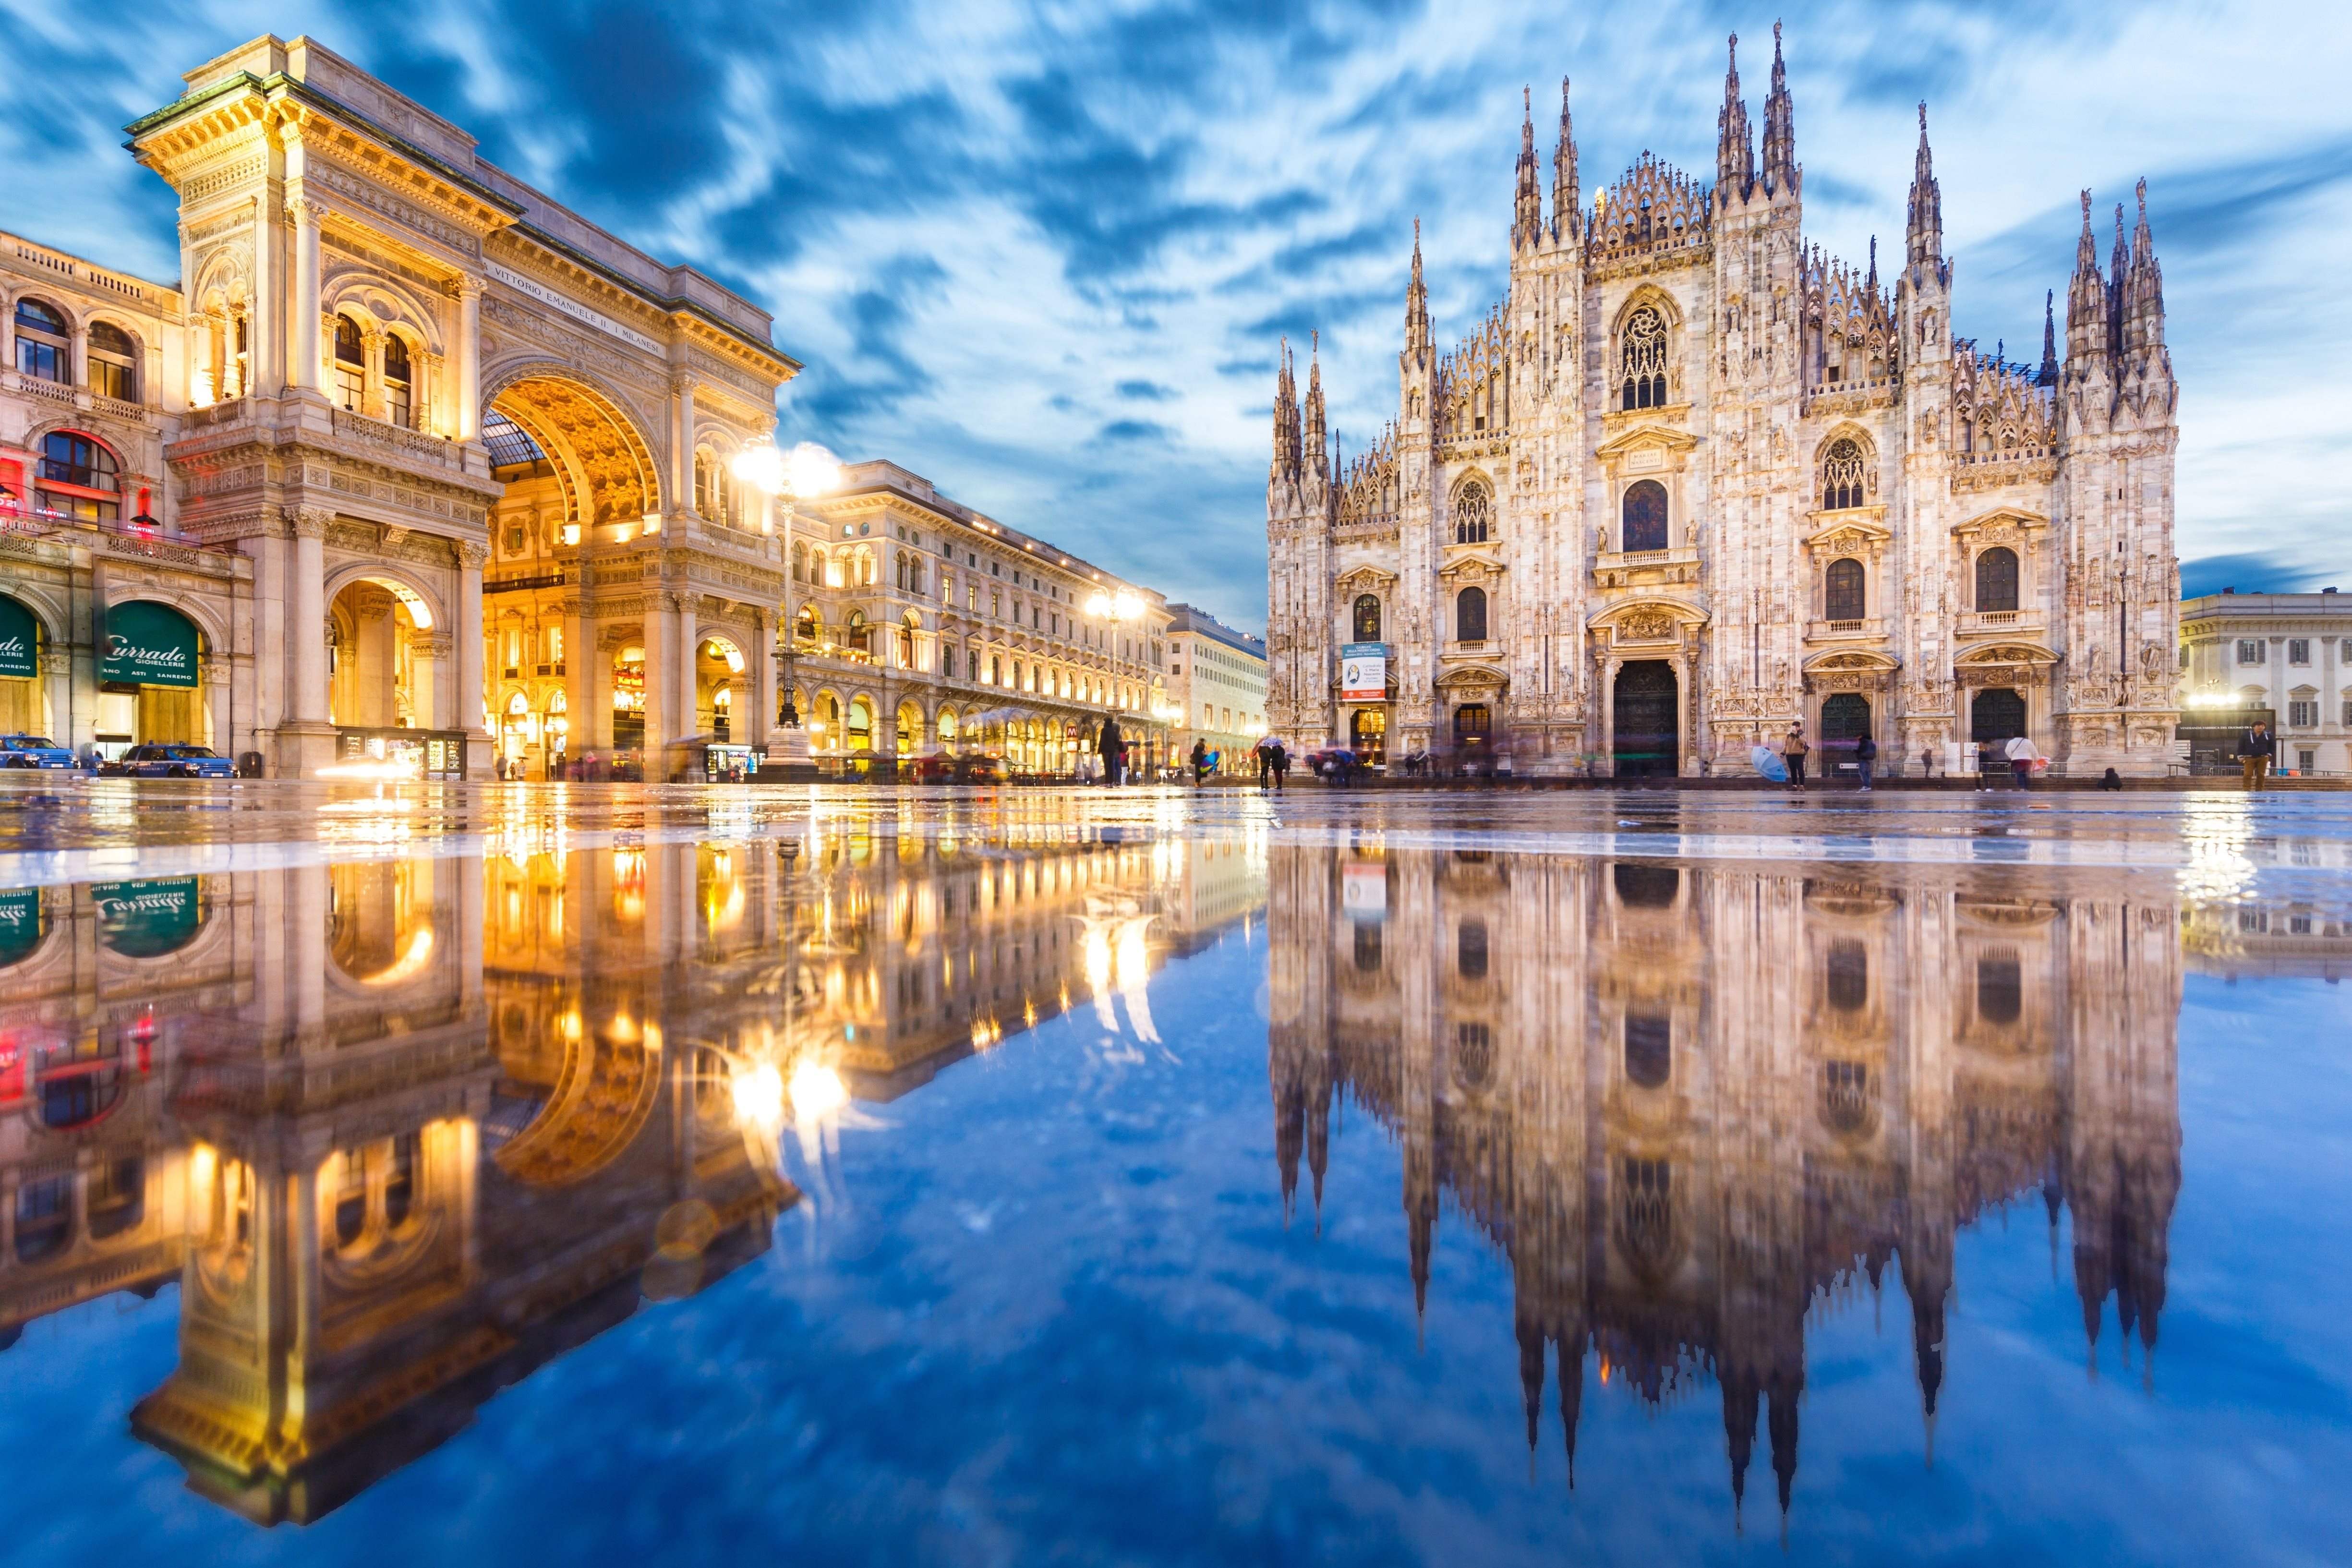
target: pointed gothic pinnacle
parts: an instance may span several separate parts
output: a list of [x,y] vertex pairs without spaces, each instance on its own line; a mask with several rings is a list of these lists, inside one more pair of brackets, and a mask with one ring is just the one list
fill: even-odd
[[2145,221],[2147,181],[2144,175],[2137,180],[2136,188],[2138,208],[2142,220]]

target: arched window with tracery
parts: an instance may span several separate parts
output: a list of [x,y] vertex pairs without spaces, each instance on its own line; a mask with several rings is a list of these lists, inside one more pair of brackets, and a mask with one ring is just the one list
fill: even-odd
[[791,565],[792,579],[795,582],[806,582],[807,558],[807,550],[805,545],[797,542],[792,546]]
[[42,301],[27,298],[17,301],[14,318],[16,355],[16,368],[26,376],[59,384],[71,381],[70,330],[62,312]]
[[74,431],[53,431],[43,437],[37,479],[39,507],[87,521],[112,521],[121,519],[121,471],[116,455],[94,437]]
[[1360,642],[1378,642],[1381,640],[1381,606],[1378,597],[1370,593],[1358,595],[1354,602],[1352,628],[1354,640]]
[[1482,588],[1473,586],[1461,589],[1456,601],[1456,635],[1459,641],[1478,642],[1486,639],[1487,633],[1487,596]]
[[414,427],[413,368],[409,346],[397,333],[388,333],[385,338],[383,373],[386,404],[386,417],[391,423],[404,427]]
[[1622,550],[1629,552],[1668,549],[1668,497],[1664,486],[1656,481],[1644,479],[1629,486],[1622,500]]
[[140,395],[135,347],[128,333],[111,322],[100,321],[90,324],[88,346],[89,386],[93,393],[126,403],[138,403]]
[[360,412],[364,410],[366,367],[364,340],[359,325],[348,315],[336,315],[333,351],[334,395],[337,405],[347,411]]
[[1975,564],[1976,609],[1980,613],[2014,612],[2019,606],[2019,563],[2016,553],[2006,547],[1996,546],[1979,552]]
[[899,664],[902,668],[912,669],[916,667],[918,616],[910,610],[904,617],[898,630],[898,647]]
[[862,652],[867,651],[868,634],[866,617],[862,610],[852,609],[847,616],[844,635],[844,643],[846,647]]
[[1843,557],[1829,563],[1825,579],[1825,618],[1832,622],[1862,620],[1865,616],[1865,575],[1862,563],[1850,557]]
[[1850,437],[1842,437],[1832,444],[1823,460],[1822,475],[1822,505],[1824,510],[1839,510],[1867,505],[1867,459],[1861,444]]
[[1454,495],[1454,543],[1459,544],[1480,544],[1487,542],[1490,537],[1491,495],[1483,483],[1472,479],[1459,487]]
[[1621,332],[1619,381],[1622,409],[1664,407],[1666,404],[1668,334],[1664,319],[1656,308],[1644,305],[1629,316]]

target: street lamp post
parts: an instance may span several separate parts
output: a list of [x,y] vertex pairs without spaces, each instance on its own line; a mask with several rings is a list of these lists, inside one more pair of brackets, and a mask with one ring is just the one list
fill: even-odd
[[[828,450],[814,443],[802,442],[787,455],[767,441],[745,448],[733,461],[737,477],[782,504],[782,555],[790,560],[797,500],[832,491],[840,482],[839,463]],[[796,651],[793,646],[793,606],[788,590],[772,657],[780,657],[782,668],[782,697],[778,717],[783,765],[798,774],[813,768],[808,742],[793,697]]]

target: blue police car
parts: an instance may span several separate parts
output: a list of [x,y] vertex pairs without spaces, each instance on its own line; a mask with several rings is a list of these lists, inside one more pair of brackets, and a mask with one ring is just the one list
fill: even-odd
[[71,750],[58,745],[51,738],[28,733],[0,733],[0,767],[17,769],[47,769],[69,770],[76,764]]
[[234,776],[233,761],[202,745],[180,743],[159,743],[133,746],[122,758],[121,771],[132,776],[191,778],[203,777],[230,778]]

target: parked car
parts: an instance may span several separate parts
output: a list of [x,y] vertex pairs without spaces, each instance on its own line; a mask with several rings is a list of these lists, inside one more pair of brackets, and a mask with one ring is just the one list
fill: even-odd
[[47,769],[69,770],[76,764],[71,750],[59,746],[48,737],[24,733],[0,734],[0,767],[17,769]]
[[901,776],[907,783],[929,784],[996,784],[1008,782],[1010,774],[1003,759],[990,756],[934,753],[909,760],[903,767]]
[[121,772],[138,777],[234,777],[234,767],[231,760],[202,745],[173,743],[133,746],[122,759]]

